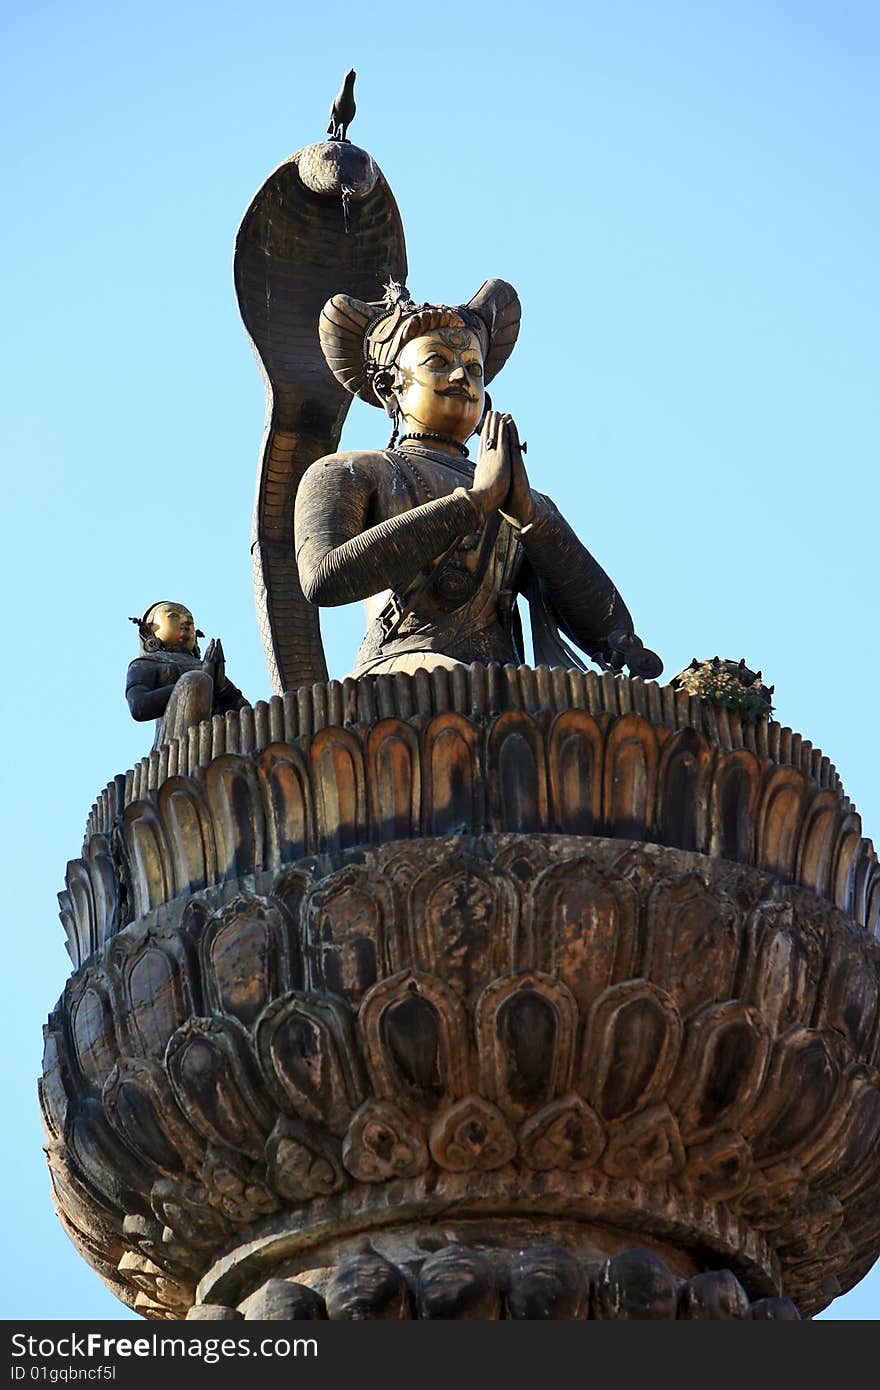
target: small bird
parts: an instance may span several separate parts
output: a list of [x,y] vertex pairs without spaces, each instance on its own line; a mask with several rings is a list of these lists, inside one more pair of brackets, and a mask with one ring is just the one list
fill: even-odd
[[331,106],[327,134],[335,141],[347,142],[347,130],[356,113],[356,106],[354,98],[354,85],[356,74],[355,69],[350,69],[345,76],[343,83]]

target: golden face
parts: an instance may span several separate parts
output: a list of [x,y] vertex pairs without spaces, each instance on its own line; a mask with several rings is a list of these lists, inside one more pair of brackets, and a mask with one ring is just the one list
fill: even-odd
[[481,346],[475,334],[464,328],[446,326],[411,340],[402,348],[396,360],[400,381],[395,393],[400,409],[401,434],[414,430],[430,430],[448,435],[463,443],[473,432],[482,416],[484,404],[484,370]]
[[167,646],[192,651],[196,642],[194,618],[190,611],[183,605],[171,602],[158,603],[151,611],[148,620],[155,636]]

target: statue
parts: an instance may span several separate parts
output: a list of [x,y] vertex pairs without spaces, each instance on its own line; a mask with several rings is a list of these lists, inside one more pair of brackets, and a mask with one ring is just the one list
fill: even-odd
[[275,694],[328,680],[328,671],[320,630],[320,610],[303,597],[291,541],[296,493],[306,471],[316,459],[336,451],[352,397],[327,369],[316,330],[321,306],[340,286],[364,301],[378,300],[389,280],[406,282],[407,268],[404,228],[391,188],[369,152],[348,141],[347,126],[355,106],[347,78],[332,108],[341,138],[313,143],[289,156],[261,187],[248,208],[236,237],[234,268],[236,294],[245,327],[259,361],[267,395],[267,422],[258,471],[251,550],[258,623]]
[[[334,605],[366,599],[369,626],[351,675],[362,676],[483,662],[524,663],[525,653],[516,599],[521,593],[530,605],[535,664],[585,668],[560,634],[560,629],[601,666],[652,678],[662,672],[662,662],[636,638],[630,613],[609,577],[578,539],[550,499],[531,489],[515,421],[493,409],[484,389],[508,359],[518,336],[521,303],[512,285],[490,279],[465,306],[416,305],[405,288],[391,283],[382,303],[367,303],[339,293],[325,303],[319,326],[322,351],[335,377],[348,391],[385,410],[395,424],[386,450],[336,452],[319,459],[306,471],[297,496],[295,512],[296,560],[304,596],[315,605]],[[466,440],[480,430],[476,465],[469,459]]]
[[[523,661],[517,597],[529,601],[538,663],[580,665],[568,637],[610,672],[659,673],[612,582],[547,498],[531,489],[516,423],[484,394],[517,341],[520,302],[509,284],[489,281],[466,306],[415,305],[407,294],[403,229],[390,189],[369,154],[346,140],[354,93],[334,103],[334,140],[305,146],[270,174],[247,210],[235,246],[235,291],[265,375],[270,414],[260,458],[253,545],[258,614],[277,698],[242,712],[216,640],[201,660],[191,611],[161,602],[136,620],[142,643],[126,687],[133,715],[158,719],[157,742],[199,732],[120,773],[97,795],[58,901],[74,972],[46,1022],[40,1095],[54,1198],[65,1231],[113,1291],[144,1317],[204,1320],[789,1319],[811,1315],[862,1277],[880,1248],[880,1078],[877,1071],[880,863],[828,757],[770,717],[772,689],[742,661],[695,661],[670,684],[483,664]],[[318,605],[369,599],[371,621],[352,682],[327,681]],[[386,450],[335,452],[353,394],[385,409],[395,424]]]
[[345,76],[341,87],[331,106],[327,133],[333,141],[347,142],[347,131],[356,113],[356,105],[354,97],[355,69],[349,69]]
[[138,628],[141,652],[129,665],[126,682],[126,698],[133,718],[138,721],[157,720],[153,748],[185,735],[188,729],[213,716],[246,707],[249,703],[226,675],[224,653],[220,639],[212,639],[202,659],[196,639],[205,635],[195,625],[192,613],[184,604],[162,600],[147,609],[142,618],[131,618]]

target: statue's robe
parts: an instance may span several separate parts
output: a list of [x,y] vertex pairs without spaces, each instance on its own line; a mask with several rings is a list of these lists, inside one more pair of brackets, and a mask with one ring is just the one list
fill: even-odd
[[[155,651],[144,651],[129,664],[126,681],[126,697],[133,719],[141,721],[157,719],[153,748],[158,747],[170,737],[178,736],[179,730],[170,731],[168,718],[169,704],[182,676],[204,670],[201,658],[192,652],[165,648],[160,645]],[[188,722],[195,723],[212,716],[243,708],[248,703],[240,690],[227,678],[222,688],[218,689],[213,681],[208,678],[204,685],[205,693],[193,701]]]
[[520,528],[495,512],[485,522],[469,496],[473,465],[433,451],[417,452],[403,448],[372,453],[339,453],[317,461],[305,474],[297,496],[295,526],[297,564],[303,592],[311,602],[327,606],[368,599],[369,626],[352,672],[355,676],[471,662],[523,662],[525,653],[515,599],[522,593],[530,604],[535,664],[571,666],[582,664],[560,635],[560,628],[584,651],[603,662],[608,656],[607,636],[616,631],[632,632],[632,618],[609,577],[578,539],[550,499],[534,493],[535,513],[529,525]]

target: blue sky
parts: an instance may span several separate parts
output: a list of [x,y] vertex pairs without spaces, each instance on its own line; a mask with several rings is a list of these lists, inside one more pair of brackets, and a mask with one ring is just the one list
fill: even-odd
[[[553,497],[618,584],[646,641],[663,655],[670,676],[695,656],[743,656],[776,683],[778,716],[831,756],[870,833],[880,834],[880,755],[873,731],[877,684],[878,406],[878,9],[874,4],[637,2],[389,8],[270,3],[51,3],[7,9],[0,75],[5,333],[2,342],[7,673],[4,683],[7,962],[4,1007],[7,1104],[4,1229],[17,1254],[5,1267],[4,1316],[80,1319],[121,1316],[121,1307],[67,1244],[51,1210],[35,1100],[43,1024],[69,969],[54,901],[96,792],[148,749],[149,734],[130,720],[121,691],[135,636],[126,618],[165,593],[191,604],[203,629],[222,635],[231,676],[253,700],[270,693],[253,611],[249,550],[252,497],[264,414],[262,386],[238,319],[231,282],[232,238],[252,194],[281,158],[324,134],[329,103],[349,65],[359,70],[353,138],[371,151],[390,181],[405,220],[413,295],[459,303],[491,275],[512,280],[524,303],[521,342],[492,394],[528,437],[531,480]],[[358,608],[332,614],[325,637],[332,674],[346,673],[362,630]],[[353,448],[385,442],[381,416],[356,403],[342,438]],[[828,1315],[876,1319],[880,1305],[877,1271]]]

